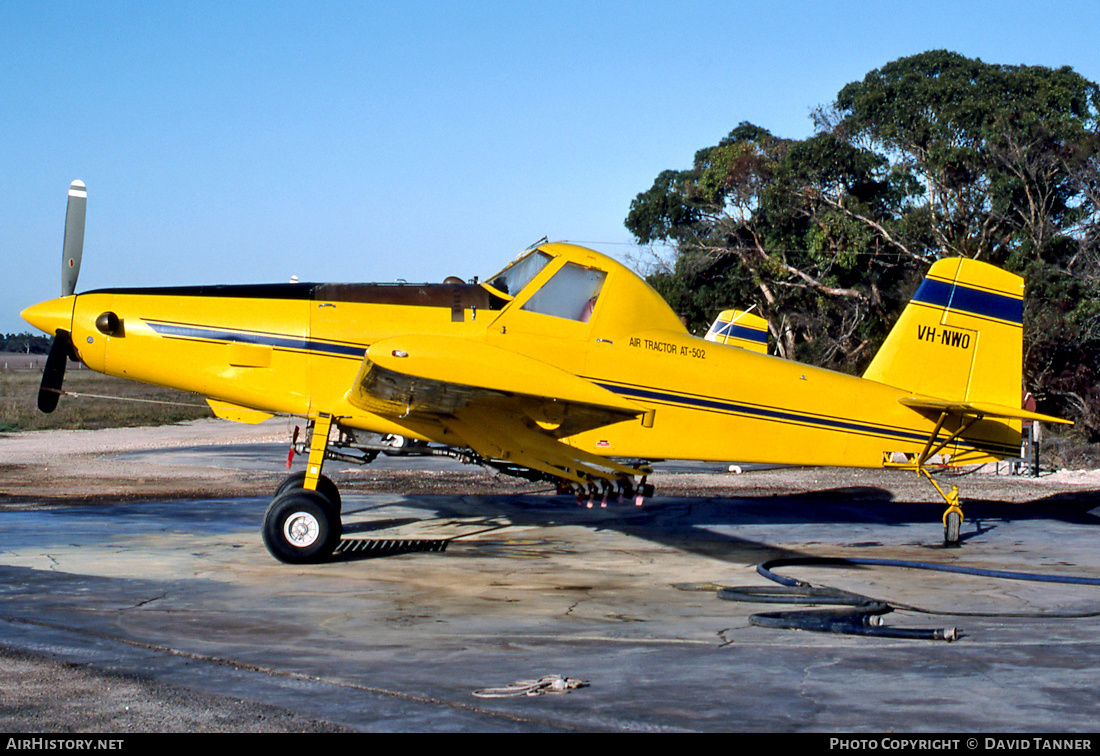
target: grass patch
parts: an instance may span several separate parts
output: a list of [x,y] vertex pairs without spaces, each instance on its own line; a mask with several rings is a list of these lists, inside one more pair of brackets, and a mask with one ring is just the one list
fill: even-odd
[[163,425],[214,416],[202,397],[188,392],[140,383],[105,375],[86,369],[79,369],[71,362],[65,376],[64,391],[86,394],[93,394],[115,398],[78,397],[62,395],[56,410],[48,415],[37,410],[37,397],[42,370],[27,369],[0,371],[0,433],[54,429],[93,429]]

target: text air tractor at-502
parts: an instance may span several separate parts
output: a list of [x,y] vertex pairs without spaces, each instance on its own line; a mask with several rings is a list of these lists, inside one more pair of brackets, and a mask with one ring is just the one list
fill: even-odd
[[[100,290],[74,295],[83,237],[85,188],[74,181],[66,224],[63,297],[27,308],[23,318],[54,337],[40,395],[41,409],[54,409],[69,354],[103,373],[200,393],[220,416],[254,423],[276,414],[305,417],[311,427],[306,470],[282,483],[264,518],[263,539],[274,557],[287,562],[321,561],[334,550],[341,533],[339,492],[322,471],[326,457],[370,462],[382,447],[375,434],[432,443],[434,450],[534,479],[550,479],[587,502],[650,495],[647,462],[665,459],[721,460],[801,465],[907,468],[929,476],[925,465],[979,463],[1018,455],[1021,420],[1063,421],[1020,409],[1023,279],[973,259],[947,259],[935,263],[863,378],[840,374],[760,353],[763,320],[749,313],[728,312],[706,339],[692,337],[659,295],[627,267],[593,251],[565,243],[540,243],[483,283],[230,285]],[[949,504],[944,519],[946,539],[956,541],[962,517],[957,490],[942,493]]]

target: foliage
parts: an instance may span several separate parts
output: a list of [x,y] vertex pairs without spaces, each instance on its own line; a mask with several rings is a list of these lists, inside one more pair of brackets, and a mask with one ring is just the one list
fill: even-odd
[[[1095,215],[1095,208],[1082,208],[1074,202],[1077,192],[1070,163],[1074,161],[1074,150],[1096,131],[1100,114],[1100,89],[1068,68],[991,65],[946,51],[932,51],[893,62],[842,88],[835,103],[833,131],[888,154],[895,165],[911,174],[920,186],[937,256],[962,255],[1001,264],[1023,245],[1028,255],[1041,255],[1051,237],[1079,220],[1082,211]],[[819,126],[830,120],[819,114]]]
[[1093,439],[1100,438],[1100,231],[1100,87],[1067,68],[993,65],[946,51],[932,51],[895,61],[844,87],[832,103],[815,111],[816,134],[805,140],[785,140],[754,124],[742,123],[717,145],[699,150],[690,169],[662,171],[650,189],[633,199],[625,224],[641,245],[666,244],[675,252],[674,263],[650,273],[650,281],[699,334],[722,307],[754,305],[766,319],[779,355],[855,373],[863,371],[932,261],[958,255],[987,260],[1025,276],[1029,291],[1025,317],[1025,383],[1046,410],[1075,416]]
[[25,333],[0,335],[0,353],[45,354],[49,353],[50,341],[49,337]]

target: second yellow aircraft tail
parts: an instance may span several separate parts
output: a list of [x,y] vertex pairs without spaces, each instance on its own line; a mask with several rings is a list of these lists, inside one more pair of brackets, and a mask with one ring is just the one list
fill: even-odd
[[768,352],[768,323],[764,318],[747,311],[730,309],[720,312],[704,338],[709,341],[734,346],[764,354]]
[[932,267],[863,377],[919,394],[956,402],[983,402],[1019,408],[1021,393],[1022,349],[1023,278],[989,264],[965,258],[939,260]]

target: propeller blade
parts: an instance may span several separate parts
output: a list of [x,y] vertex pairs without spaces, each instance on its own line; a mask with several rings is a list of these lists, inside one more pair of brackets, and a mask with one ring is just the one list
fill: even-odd
[[45,413],[50,413],[55,409],[58,403],[63,382],[68,358],[72,351],[71,334],[67,331],[58,329],[51,343],[51,347],[48,355],[38,396],[38,408]]
[[62,296],[68,296],[74,293],[81,263],[83,245],[84,241],[87,192],[85,184],[79,180],[74,180],[69,188],[63,249]]

